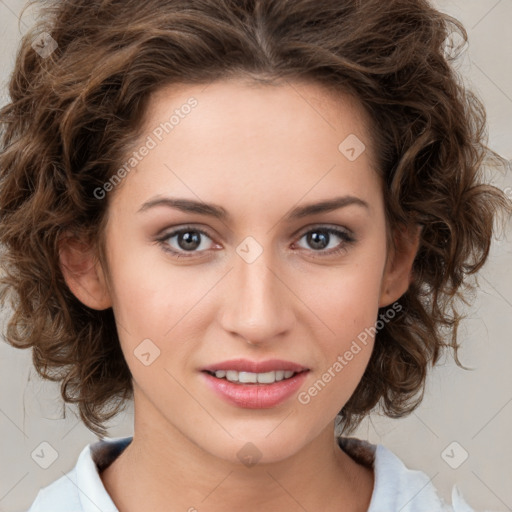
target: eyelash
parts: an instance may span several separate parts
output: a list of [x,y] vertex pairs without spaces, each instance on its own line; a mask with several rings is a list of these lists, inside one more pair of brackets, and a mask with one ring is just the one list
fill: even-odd
[[[328,251],[322,250],[310,250],[314,253],[320,253],[321,257],[334,256],[346,252],[348,246],[356,242],[356,239],[346,231],[326,226],[318,226],[309,229],[308,231],[303,232],[299,238],[300,241],[305,235],[314,232],[319,232],[326,233],[337,236],[342,239],[339,247]],[[183,233],[191,232],[198,233],[212,239],[206,231],[192,226],[188,226],[165,234],[155,239],[165,252],[172,254],[175,258],[185,258],[194,257],[197,252],[192,251],[188,254],[185,252],[178,251],[169,248],[167,241],[172,238]]]

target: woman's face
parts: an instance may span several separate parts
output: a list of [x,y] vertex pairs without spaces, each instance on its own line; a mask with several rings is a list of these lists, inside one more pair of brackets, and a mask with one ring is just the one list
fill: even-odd
[[232,80],[207,85],[179,85],[162,90],[152,98],[137,155],[137,165],[113,188],[106,229],[106,249],[112,287],[109,296],[117,323],[121,345],[134,382],[136,429],[146,429],[162,441],[170,431],[215,456],[235,461],[248,455],[266,462],[281,460],[299,451],[323,433],[353,393],[370,359],[379,306],[391,304],[408,286],[406,271],[398,279],[386,263],[386,228],[382,189],[373,165],[373,156],[364,111],[348,96],[333,97],[319,85],[295,82],[280,86],[260,86]]

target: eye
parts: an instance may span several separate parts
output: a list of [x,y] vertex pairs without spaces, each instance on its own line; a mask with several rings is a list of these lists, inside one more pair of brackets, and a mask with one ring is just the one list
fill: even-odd
[[322,256],[328,256],[338,254],[347,250],[349,245],[355,243],[355,238],[347,231],[326,226],[322,226],[310,230],[302,235],[300,240],[305,239],[307,244],[313,249],[313,252],[320,252]]
[[157,241],[166,252],[170,252],[178,258],[194,256],[194,253],[203,252],[209,249],[209,244],[205,239],[212,241],[208,234],[204,231],[200,229],[192,227],[186,227],[169,232],[158,238]]
[[[168,232],[157,238],[156,241],[162,248],[166,252],[171,253],[174,257],[179,258],[193,257],[199,253],[205,252],[217,246],[213,242],[211,237],[203,230],[191,226],[187,226],[180,229]],[[313,252],[318,253],[322,256],[329,256],[339,254],[347,250],[349,245],[354,243],[356,240],[349,231],[327,226],[321,226],[305,232],[299,240],[305,239],[306,243],[312,248]]]

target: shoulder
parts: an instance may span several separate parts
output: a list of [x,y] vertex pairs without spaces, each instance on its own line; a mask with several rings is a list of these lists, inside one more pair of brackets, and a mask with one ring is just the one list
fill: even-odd
[[124,449],[132,441],[131,437],[106,439],[88,445],[81,452],[74,468],[63,476],[46,487],[40,489],[33,503],[27,512],[96,512],[100,510],[104,512],[117,512],[117,509],[104,487],[100,477],[101,470],[112,462]]
[[359,463],[373,468],[375,481],[373,492],[368,512],[381,512],[385,510],[399,510],[403,512],[480,512],[473,509],[464,499],[456,485],[453,486],[451,494],[451,504],[445,502],[438,492],[428,475],[421,471],[408,468],[397,455],[381,444],[374,444],[356,438],[339,436],[337,441],[341,448]]

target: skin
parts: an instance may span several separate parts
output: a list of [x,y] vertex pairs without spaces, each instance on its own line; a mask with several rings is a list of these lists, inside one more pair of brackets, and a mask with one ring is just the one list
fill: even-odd
[[[333,510],[367,511],[374,484],[373,471],[355,462],[334,442],[334,418],[356,389],[370,358],[373,339],[305,406],[294,396],[274,408],[254,410],[227,404],[204,384],[201,367],[237,357],[259,361],[275,358],[296,362],[311,369],[300,391],[308,390],[365,329],[376,324],[378,308],[393,303],[408,289],[412,263],[418,247],[417,232],[396,238],[396,252],[387,246],[383,193],[375,168],[370,135],[371,122],[353,97],[332,93],[315,83],[296,82],[267,86],[231,79],[203,86],[182,84],[161,90],[152,97],[141,141],[193,95],[199,103],[111,192],[106,233],[108,268],[101,267],[93,250],[67,240],[60,249],[61,267],[71,291],[85,304],[95,309],[113,308],[123,352],[134,379],[134,439],[127,449],[100,477],[120,512],[177,510],[222,511],[243,507],[245,511],[274,510]],[[157,195],[198,200],[223,206],[232,217],[226,221],[161,205],[138,213],[143,204]],[[289,221],[284,217],[292,208],[345,195],[356,196],[369,206],[355,204]],[[189,226],[208,232],[194,252],[187,251],[177,235],[157,244],[156,237]],[[350,231],[356,240],[349,244],[337,235],[328,235],[320,249],[305,235],[327,226]],[[355,134],[367,148],[354,162],[350,161],[337,147],[350,134]],[[133,354],[142,340],[150,338],[161,354],[147,367]],[[250,264],[235,251],[248,235],[254,238],[264,251]],[[255,444],[262,456],[255,466],[245,467],[236,454],[248,442]],[[193,256],[178,259],[164,250],[165,246]],[[336,248],[344,249],[338,254],[326,254]]]

